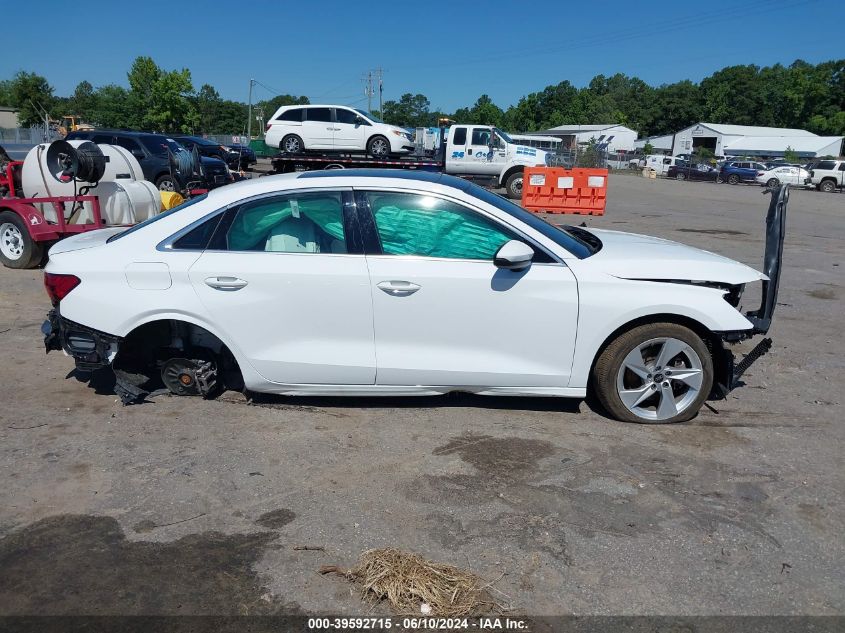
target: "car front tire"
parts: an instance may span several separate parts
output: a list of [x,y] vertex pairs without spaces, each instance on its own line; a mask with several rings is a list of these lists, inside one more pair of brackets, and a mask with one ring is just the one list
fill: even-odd
[[524,177],[523,172],[520,171],[513,174],[508,177],[505,184],[506,194],[508,198],[516,200],[521,200],[522,196]]
[[615,338],[603,351],[593,367],[592,387],[600,403],[611,416],[621,421],[643,423],[672,423],[688,421],[694,417],[707,398],[712,388],[714,373],[711,354],[700,336],[685,326],[673,323],[652,323],[634,327]]
[[389,156],[391,149],[390,143],[386,137],[378,135],[370,138],[367,144],[367,153],[374,158],[386,158]]
[[732,174],[728,176],[727,181],[729,184],[734,185],[739,184],[740,180],[739,176],[735,174]]

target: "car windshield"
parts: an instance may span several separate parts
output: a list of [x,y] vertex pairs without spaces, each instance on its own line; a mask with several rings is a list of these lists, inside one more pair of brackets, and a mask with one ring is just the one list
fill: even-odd
[[133,233],[142,228],[156,222],[177,212],[185,209],[205,199],[208,195],[207,193],[192,198],[169,210],[165,211],[129,228],[124,231],[114,235],[108,238],[107,243],[109,243]]
[[166,155],[168,149],[174,154],[185,149],[174,140],[162,135],[145,135],[138,138],[141,142],[152,154],[159,155]]
[[537,216],[508,200],[473,183],[469,183],[466,192],[505,212],[536,230],[580,259],[587,258],[600,250],[601,242],[592,234],[582,229],[571,227],[566,228],[548,223]]
[[505,141],[506,143],[510,144],[514,144],[515,142],[508,134],[498,128],[494,128],[495,133]]
[[384,123],[384,121],[370,112],[360,109],[355,109],[355,111],[359,113],[368,119],[374,122],[380,123]]

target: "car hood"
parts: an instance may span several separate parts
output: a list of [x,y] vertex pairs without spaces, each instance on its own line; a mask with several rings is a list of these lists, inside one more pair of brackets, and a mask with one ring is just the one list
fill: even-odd
[[732,285],[767,279],[765,275],[744,264],[710,252],[660,238],[616,231],[589,229],[603,244],[599,252],[589,258],[590,264],[613,276],[626,279],[697,281],[724,283]]

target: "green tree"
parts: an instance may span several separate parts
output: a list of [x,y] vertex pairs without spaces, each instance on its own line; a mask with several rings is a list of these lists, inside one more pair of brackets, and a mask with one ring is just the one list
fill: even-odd
[[53,115],[52,109],[55,103],[52,87],[44,77],[31,72],[19,71],[10,82],[10,89],[11,105],[19,109],[18,117],[20,124],[25,127],[43,123],[44,119],[42,109]]
[[643,148],[643,154],[647,156],[653,154],[654,152],[654,147],[651,143],[647,141],[644,145]]
[[180,132],[187,133],[192,132],[199,125],[199,116],[191,98],[193,94],[193,87],[189,70],[183,69],[178,71],[163,72],[153,84],[152,95],[152,105],[147,114],[147,120],[151,122],[154,129],[164,132]]
[[150,129],[155,127],[156,117],[154,112],[155,106],[155,88],[162,75],[162,71],[150,57],[139,56],[134,61],[127,75],[130,87],[129,98],[133,111],[133,116],[130,122],[131,127],[142,129]]
[[798,154],[791,146],[787,146],[784,153],[784,158],[786,162],[791,163],[798,163],[800,158]]
[[385,122],[402,127],[427,127],[436,125],[436,115],[430,112],[430,103],[427,97],[421,94],[404,93],[397,102],[392,100],[384,102],[382,118]]
[[591,138],[583,148],[579,148],[578,157],[577,155],[575,166],[589,168],[598,167],[602,167],[604,163],[602,153],[598,148],[598,145],[595,138]]
[[12,106],[12,101],[11,80],[0,80],[0,105],[5,106]]
[[121,86],[110,84],[96,89],[93,96],[91,112],[85,113],[89,123],[99,127],[124,128],[132,127],[135,115],[128,91]]
[[95,100],[96,100],[94,88],[90,82],[86,81],[82,81],[76,87],[73,93],[67,102],[67,108],[69,111],[62,114],[77,114],[83,117],[87,121],[91,116],[92,112],[95,108]]

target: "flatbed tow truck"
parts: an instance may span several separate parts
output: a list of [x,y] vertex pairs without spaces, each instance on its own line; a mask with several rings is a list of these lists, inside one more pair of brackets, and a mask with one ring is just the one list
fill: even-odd
[[441,136],[443,140],[435,150],[433,156],[414,154],[400,157],[376,158],[364,155],[324,153],[308,153],[298,154],[280,153],[271,159],[273,174],[326,169],[367,168],[402,169],[441,172],[504,188],[508,197],[514,199],[521,199],[524,167],[558,165],[557,155],[543,150],[518,144],[504,132],[492,126],[455,124],[449,127],[441,126]]

